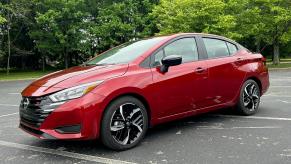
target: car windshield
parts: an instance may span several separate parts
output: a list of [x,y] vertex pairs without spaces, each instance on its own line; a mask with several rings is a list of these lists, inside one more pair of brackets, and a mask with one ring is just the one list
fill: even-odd
[[111,49],[97,56],[86,63],[84,64],[89,65],[104,65],[119,64],[123,64],[128,63],[134,60],[141,55],[158,43],[164,39],[166,38],[164,37],[157,37],[155,38],[147,39],[130,42],[121,45]]

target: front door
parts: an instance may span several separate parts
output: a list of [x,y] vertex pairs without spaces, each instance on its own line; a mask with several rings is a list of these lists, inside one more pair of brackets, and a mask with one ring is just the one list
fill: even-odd
[[[154,56],[154,64],[152,69],[153,79],[153,95],[155,99],[159,106],[159,117],[165,117],[189,111],[198,109],[203,107],[207,98],[207,94],[208,84],[207,80],[208,76],[208,70],[204,61],[198,61],[198,54],[196,42],[194,38],[190,37],[191,38],[184,38],[174,41],[158,51]],[[182,56],[182,64],[177,66],[170,67],[168,72],[164,73],[160,73],[159,67],[161,64],[161,59],[164,57],[171,55],[178,55]]]

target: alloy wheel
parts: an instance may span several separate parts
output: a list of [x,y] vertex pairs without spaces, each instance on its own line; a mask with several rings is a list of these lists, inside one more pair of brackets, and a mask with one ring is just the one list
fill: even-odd
[[250,111],[254,111],[258,107],[260,99],[259,92],[259,88],[257,88],[257,87],[254,83],[250,83],[246,85],[244,89],[243,96],[243,101],[244,107],[248,109]]
[[120,105],[118,109],[116,109],[112,116],[110,124],[110,131],[112,136],[119,144],[126,145],[133,143],[139,138],[143,131],[144,121],[144,117],[142,112],[139,106],[135,104],[131,103],[126,103],[121,105]]

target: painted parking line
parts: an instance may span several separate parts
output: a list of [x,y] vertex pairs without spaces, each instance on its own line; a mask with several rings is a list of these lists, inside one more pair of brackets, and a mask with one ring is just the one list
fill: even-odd
[[281,79],[275,78],[269,80],[272,81],[291,81],[291,79],[285,78]]
[[20,93],[7,93],[10,95],[20,95]]
[[267,120],[271,120],[286,121],[291,121],[291,118],[287,118],[275,117],[269,117],[253,116],[243,116],[227,115],[221,115],[217,114],[219,115],[209,115],[212,116],[222,117],[229,118],[239,118],[252,119],[256,119]]
[[291,104],[291,102],[279,99],[276,99],[276,101],[281,102],[287,104]]
[[2,117],[5,117],[18,114],[18,112],[14,113],[4,115],[0,115],[0,119]]
[[282,127],[276,126],[264,126],[258,127],[260,126],[254,127],[232,127],[228,128],[220,126],[196,126],[197,129],[208,130],[229,130],[244,129],[278,129]]
[[289,86],[283,86],[285,85],[280,86],[282,85],[278,85],[276,86],[270,86],[270,88],[291,88],[291,86],[287,85]]
[[82,154],[59,150],[46,148],[21,144],[10,142],[0,140],[0,146],[10,147],[11,148],[15,148],[19,149],[32,151],[49,154],[61,156],[66,157],[83,160],[101,163],[110,164],[117,164],[115,163],[122,164],[135,164],[131,162],[130,162],[113,159],[100,157],[96,156]]
[[273,75],[269,78],[272,79],[291,79],[291,77],[287,76],[289,75],[285,76],[279,76]]
[[266,94],[266,95],[261,96],[264,97],[274,97],[287,98],[291,98],[291,96],[279,95],[270,94]]
[[0,104],[0,106],[10,106],[11,108],[11,106],[15,107],[19,107],[19,105],[9,104]]

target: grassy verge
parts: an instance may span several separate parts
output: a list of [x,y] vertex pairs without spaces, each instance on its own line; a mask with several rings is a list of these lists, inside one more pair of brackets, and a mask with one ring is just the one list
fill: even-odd
[[[55,72],[52,70],[43,72],[41,71],[29,71],[15,70],[11,70],[9,75],[7,75],[5,70],[0,70],[0,81],[16,80],[29,79],[38,78],[52,72]],[[280,68],[291,68],[291,60],[290,58],[290,62],[282,63],[281,63],[278,65],[274,65],[270,62],[267,62],[268,69],[269,68],[273,69]]]
[[267,63],[268,68],[291,68],[291,62],[289,63],[281,63],[278,65],[274,65],[271,63]]
[[[283,62],[291,62],[291,58],[280,58],[280,61]],[[272,62],[272,59],[268,58],[267,61],[268,62]]]
[[11,70],[10,74],[8,76],[5,71],[0,71],[0,81],[7,80],[18,80],[27,79],[38,78],[54,71],[44,71],[46,72],[38,71],[21,71]]

